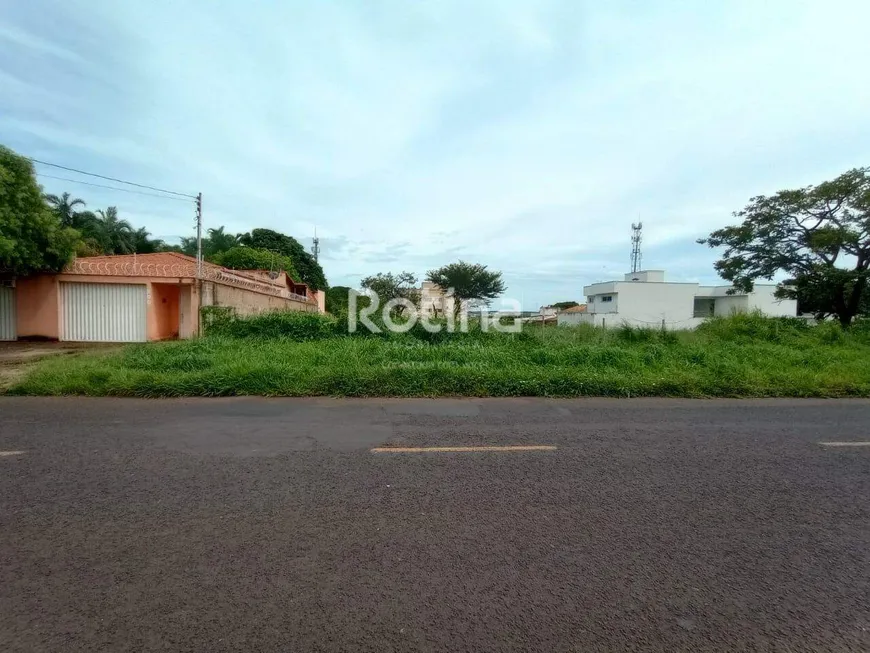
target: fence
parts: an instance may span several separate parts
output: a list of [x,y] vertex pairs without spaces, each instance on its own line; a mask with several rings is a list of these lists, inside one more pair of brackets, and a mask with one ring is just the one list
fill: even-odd
[[[76,258],[64,271],[71,274],[114,276],[173,278],[197,278],[197,266],[195,262],[180,261],[174,264],[132,261],[128,259],[124,261],[112,260],[88,260],[88,258]],[[285,286],[271,283],[248,276],[241,272],[231,270],[211,264],[203,264],[202,269],[202,279],[208,281],[302,302],[311,302],[312,299],[292,292]]]

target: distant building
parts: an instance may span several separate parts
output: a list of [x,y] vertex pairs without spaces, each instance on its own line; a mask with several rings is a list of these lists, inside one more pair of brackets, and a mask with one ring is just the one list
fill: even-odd
[[752,293],[728,293],[732,286],[702,286],[697,283],[664,282],[664,270],[647,270],[626,274],[624,280],[596,283],[583,287],[588,302],[584,311],[562,312],[567,318],[560,320],[560,324],[592,324],[597,326],[616,327],[624,324],[682,329],[694,328],[709,317],[729,315],[736,312],[749,312],[757,310],[768,316],[797,316],[797,304],[796,300],[780,300],[775,297],[776,284],[756,284]]
[[557,313],[557,325],[576,325],[581,323],[586,312],[586,304],[571,307],[563,310]]
[[440,317],[445,315],[445,312],[453,312],[454,302],[452,297],[446,296],[444,290],[436,284],[428,281],[424,281],[421,286],[420,301],[420,313],[421,317]]

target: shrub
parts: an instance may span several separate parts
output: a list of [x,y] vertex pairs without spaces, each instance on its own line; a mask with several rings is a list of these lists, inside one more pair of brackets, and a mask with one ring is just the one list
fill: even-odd
[[270,311],[251,316],[223,318],[213,321],[205,330],[206,335],[234,338],[287,339],[299,342],[313,340],[318,340],[335,336],[338,331],[338,326],[335,318],[321,314],[295,311]]

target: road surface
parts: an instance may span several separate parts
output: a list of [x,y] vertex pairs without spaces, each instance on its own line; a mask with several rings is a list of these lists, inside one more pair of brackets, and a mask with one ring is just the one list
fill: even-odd
[[702,650],[870,651],[870,446],[850,446],[870,439],[870,401],[501,400],[415,400],[245,399],[148,401],[74,398],[0,398],[0,651],[522,651]]

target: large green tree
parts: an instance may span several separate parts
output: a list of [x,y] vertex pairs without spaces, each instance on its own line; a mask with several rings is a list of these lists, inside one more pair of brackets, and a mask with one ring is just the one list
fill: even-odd
[[77,207],[86,208],[86,202],[79,198],[72,198],[70,193],[64,192],[60,196],[53,194],[47,194],[43,197],[58,217],[62,226],[76,228],[78,229],[81,225],[81,216],[84,212],[77,210]]
[[[396,274],[392,273],[381,273],[363,278],[360,284],[362,288],[373,292],[378,296],[381,308],[390,300],[397,299],[403,299],[409,301],[415,306],[419,308],[421,292],[417,286],[417,278],[412,272],[401,272]],[[404,312],[405,306],[400,305],[395,307],[395,312],[400,315]]]
[[503,293],[506,287],[502,278],[502,272],[489,270],[485,265],[459,261],[428,272],[427,280],[439,286],[446,291],[452,289],[454,300],[454,313],[458,314],[464,306],[468,307],[486,305]]
[[128,254],[136,251],[135,242],[135,233],[130,223],[126,220],[119,218],[117,207],[111,206],[104,210],[98,210],[96,230],[97,238],[101,245],[104,253],[109,254]]
[[249,247],[238,246],[217,255],[212,259],[214,263],[228,268],[242,270],[255,270],[284,271],[296,281],[300,278],[291,258],[266,250]]
[[235,234],[226,233],[223,225],[217,228],[211,228],[207,230],[208,237],[203,240],[203,253],[206,258],[211,258],[223,252],[225,252],[239,245],[239,236]]
[[777,297],[794,299],[820,317],[832,314],[846,327],[866,306],[870,268],[870,167],[850,170],[831,181],[794,190],[783,190],[771,196],[755,196],[744,209],[733,214],[743,222],[713,232],[709,237],[698,241],[711,247],[726,247],[725,252],[714,266],[723,278],[732,282],[737,291],[750,292],[756,279],[770,279],[782,272],[790,278],[777,289]]
[[253,229],[250,233],[244,234],[240,237],[241,244],[251,247],[269,250],[291,258],[301,277],[296,280],[300,280],[311,288],[317,290],[326,290],[328,285],[322,268],[312,255],[294,238],[268,229]]
[[73,229],[62,225],[56,214],[52,212],[43,199],[31,161],[0,145],[0,272],[20,276],[45,271],[55,272],[61,270],[73,256],[80,235]]

